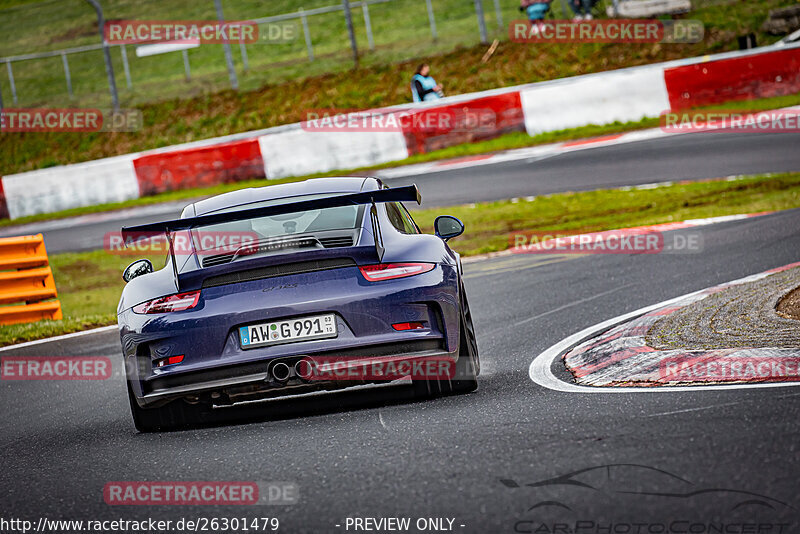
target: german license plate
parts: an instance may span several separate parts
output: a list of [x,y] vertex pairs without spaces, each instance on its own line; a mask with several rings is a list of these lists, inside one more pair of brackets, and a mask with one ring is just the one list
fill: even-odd
[[289,343],[293,342],[338,337],[335,314],[325,314],[319,315],[302,317],[280,321],[250,325],[238,328],[242,348],[246,349],[275,344]]

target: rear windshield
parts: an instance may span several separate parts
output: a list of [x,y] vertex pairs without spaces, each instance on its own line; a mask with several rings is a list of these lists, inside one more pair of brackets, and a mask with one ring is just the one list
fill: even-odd
[[[352,230],[359,227],[365,209],[364,205],[346,206],[311,210],[278,215],[261,217],[240,221],[228,222],[192,229],[192,238],[197,251],[206,251],[218,248],[221,239],[233,244],[238,236],[247,242],[277,240],[288,237],[307,235],[313,236],[318,233],[336,230]],[[311,200],[333,196],[329,193],[274,199],[221,210],[213,213],[222,213]]]

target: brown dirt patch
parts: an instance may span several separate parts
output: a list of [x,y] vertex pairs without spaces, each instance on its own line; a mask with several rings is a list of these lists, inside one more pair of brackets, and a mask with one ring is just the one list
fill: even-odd
[[776,309],[777,314],[788,319],[800,320],[800,287],[797,287],[782,297],[778,303]]

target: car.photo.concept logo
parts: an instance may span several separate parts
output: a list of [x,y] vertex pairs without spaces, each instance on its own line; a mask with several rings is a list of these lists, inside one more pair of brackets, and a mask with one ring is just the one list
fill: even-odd
[[518,515],[509,518],[507,531],[524,534],[793,534],[797,531],[794,503],[742,486],[740,482],[732,484],[701,484],[663,469],[641,464],[630,463],[598,465],[568,472],[553,477],[524,481],[516,477],[499,479],[497,483],[517,501]]

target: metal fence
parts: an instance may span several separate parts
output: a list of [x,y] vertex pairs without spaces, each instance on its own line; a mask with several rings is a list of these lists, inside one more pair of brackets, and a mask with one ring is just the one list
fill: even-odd
[[[343,69],[361,60],[368,64],[391,63],[447,51],[457,46],[507,39],[507,22],[525,17],[519,10],[519,0],[341,0],[337,3],[253,18],[249,7],[236,10],[238,0],[201,0],[194,5],[217,3],[221,16],[223,6],[234,11],[225,20],[246,20],[262,27],[277,23],[294,22],[297,26],[297,42],[281,45],[235,43],[236,54],[231,54],[231,45],[207,45],[146,57],[138,57],[136,45],[102,43],[96,27],[92,44],[53,50],[0,56],[0,99],[0,107],[43,105],[104,105],[111,85],[112,104],[116,104],[116,85],[120,87],[126,103],[177,97],[189,91],[230,88],[239,89],[239,75],[248,89],[255,89],[267,83]],[[83,4],[74,0],[43,0],[30,9],[25,6],[0,11],[0,42],[16,31],[15,24],[53,11],[51,26],[60,27],[59,11],[49,6]],[[105,18],[148,19],[161,0],[141,0],[125,11],[128,3],[103,0],[107,4]],[[571,18],[570,0],[553,0],[550,17]],[[619,1],[633,2],[637,0],[600,0],[597,13],[605,12],[605,3],[616,10]],[[694,4],[714,5],[722,0],[694,0]],[[301,0],[307,4],[337,0]],[[124,84],[116,82],[116,77],[124,77]],[[76,24],[72,19],[62,25]],[[285,5],[296,0],[282,0]]]
[[[267,53],[262,52],[266,45],[238,43],[236,56],[237,72],[245,74],[255,71],[273,75],[275,67],[313,63],[323,59],[343,62],[368,58],[378,50],[390,60],[395,61],[450,48],[455,45],[490,41],[490,37],[505,38],[505,22],[520,17],[518,0],[342,0],[341,3],[256,18],[241,18],[262,26],[282,22],[295,22],[298,27],[298,42],[283,46],[284,50]],[[103,44],[97,34],[97,43],[57,50],[0,57],[6,68],[0,70],[0,106],[12,106],[59,102],[74,103],[107,94],[109,83],[105,80],[102,50],[107,46],[113,54],[112,71],[124,75],[124,97],[136,96],[137,85],[148,86],[173,83],[177,76],[190,83],[194,77],[215,80],[216,85],[223,87],[221,74],[225,72],[220,45],[202,45],[202,50],[182,50],[161,55],[155,60],[135,57],[135,45]],[[397,21],[410,20],[409,27],[403,29],[404,39],[398,39]],[[347,18],[351,27],[354,21],[353,39],[342,38]],[[250,84],[255,88],[268,77],[253,76]],[[409,47],[406,40],[426,43],[424,47]],[[116,15],[107,7],[106,20]],[[150,72],[138,81],[137,73]],[[561,0],[562,8],[566,13],[566,0]],[[149,18],[142,13],[139,19]],[[339,18],[338,24],[331,17]],[[232,80],[234,88],[239,85]]]

